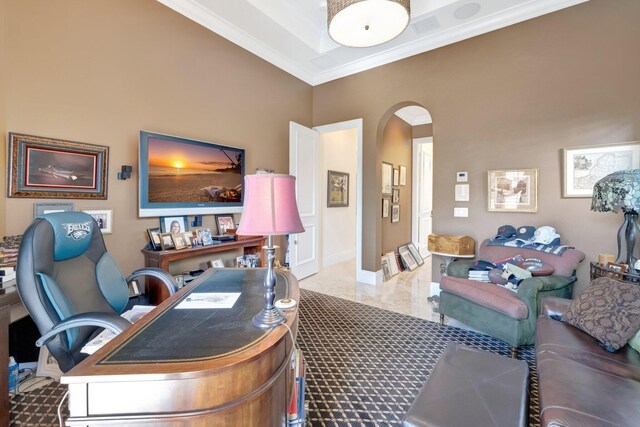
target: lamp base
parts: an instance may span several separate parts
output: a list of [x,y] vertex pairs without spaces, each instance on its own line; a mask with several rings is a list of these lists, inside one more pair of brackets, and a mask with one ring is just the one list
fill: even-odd
[[281,310],[274,307],[270,309],[264,308],[258,313],[254,316],[253,320],[253,324],[258,327],[264,329],[268,329],[280,325],[286,321],[286,317]]

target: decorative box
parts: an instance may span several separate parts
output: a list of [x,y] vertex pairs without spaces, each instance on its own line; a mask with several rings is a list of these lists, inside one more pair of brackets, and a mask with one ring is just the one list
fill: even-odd
[[470,236],[452,235],[430,234],[428,237],[428,250],[431,252],[435,252],[454,255],[475,255],[475,242]]

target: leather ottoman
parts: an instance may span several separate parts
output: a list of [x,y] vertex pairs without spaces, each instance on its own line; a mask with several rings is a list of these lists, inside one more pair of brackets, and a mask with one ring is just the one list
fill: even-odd
[[466,427],[470,425],[507,427],[528,425],[529,369],[526,362],[469,347],[453,342],[449,342],[447,349],[438,361],[427,381],[409,409],[403,421],[403,427],[424,427],[428,426],[449,427],[457,426]]

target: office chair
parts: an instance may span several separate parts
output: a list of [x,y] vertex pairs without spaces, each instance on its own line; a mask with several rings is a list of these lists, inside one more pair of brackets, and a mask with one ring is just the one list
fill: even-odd
[[126,279],[107,251],[98,225],[90,215],[80,212],[60,212],[42,215],[36,218],[24,233],[17,260],[17,286],[18,292],[28,312],[32,317],[42,336],[35,342],[38,347],[46,344],[50,353],[57,361],[62,372],[66,372],[88,356],[80,352],[83,346],[105,328],[118,334],[132,324],[120,316],[129,302],[128,283],[135,278],[147,275],[158,278],[168,287],[170,295],[175,293],[176,285],[170,273],[156,268],[148,268],[137,270]]

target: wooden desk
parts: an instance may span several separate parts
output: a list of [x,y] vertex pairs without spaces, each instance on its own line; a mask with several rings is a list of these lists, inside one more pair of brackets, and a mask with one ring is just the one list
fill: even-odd
[[[286,426],[288,405],[294,380],[291,368],[292,342],[285,325],[264,331],[251,324],[252,316],[264,305],[263,288],[264,269],[210,269],[62,377],[61,382],[68,385],[70,417],[65,424],[69,426],[105,425],[242,426]],[[181,310],[173,308],[194,292],[243,292],[232,309]],[[276,298],[290,297],[299,302],[299,289],[295,277],[287,272],[277,271]],[[287,323],[295,337],[297,331],[298,309],[286,310]]]
[[[157,267],[169,272],[170,263],[178,260],[216,253],[224,252],[237,249],[243,249],[244,255],[255,254],[261,254],[265,241],[263,236],[241,238],[235,241],[227,241],[220,244],[214,245],[193,247],[179,250],[156,251],[144,249],[142,251],[145,261],[145,267]],[[147,278],[146,292],[148,293],[151,304],[157,305],[169,297],[169,293],[162,283],[158,279],[152,278]],[[260,266],[262,266],[262,257],[260,257]]]
[[10,315],[10,308],[5,305],[0,307],[0,382],[0,411],[0,425],[9,425],[9,412],[10,404],[8,382],[9,339],[8,338],[9,334],[8,330]]

